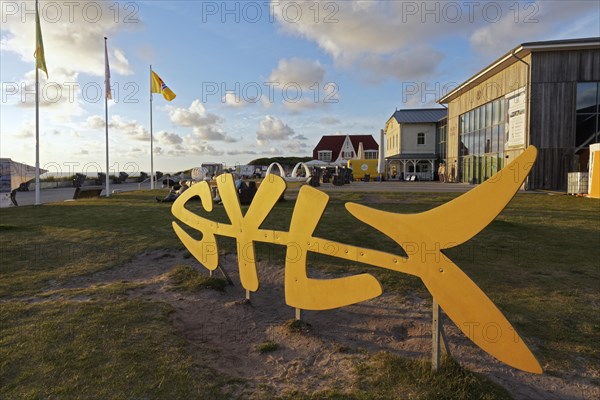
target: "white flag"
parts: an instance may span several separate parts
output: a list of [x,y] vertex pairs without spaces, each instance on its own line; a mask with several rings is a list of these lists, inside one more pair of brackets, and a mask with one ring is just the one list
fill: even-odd
[[105,39],[105,94],[107,99],[112,99],[111,87],[110,80],[110,70],[108,57],[107,44]]

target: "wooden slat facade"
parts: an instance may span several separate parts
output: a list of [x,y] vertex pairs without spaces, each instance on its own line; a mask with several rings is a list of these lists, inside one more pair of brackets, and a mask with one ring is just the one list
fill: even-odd
[[[553,51],[534,51],[522,58],[530,67],[516,59],[484,80],[448,102],[447,172],[454,170],[458,175],[459,126],[459,116],[464,113],[527,85],[529,106],[529,125],[526,129],[527,143],[534,145],[539,149],[538,159],[528,180],[527,189],[567,190],[567,172],[576,171],[577,159],[574,154],[575,144],[577,82],[600,82],[600,48],[588,49]],[[509,162],[524,150],[520,148],[512,148],[505,151],[505,162]]]
[[575,146],[577,82],[600,81],[600,49],[583,50],[536,52],[532,53],[530,100],[530,144],[535,145],[539,150],[538,160],[532,171],[529,181],[531,189],[567,190],[567,173],[576,171],[578,161],[574,153]]

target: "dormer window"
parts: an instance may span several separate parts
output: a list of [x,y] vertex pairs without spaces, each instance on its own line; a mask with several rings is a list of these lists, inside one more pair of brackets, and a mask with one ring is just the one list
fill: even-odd
[[326,162],[331,162],[332,160],[332,151],[326,150],[322,151],[318,151],[318,160]]

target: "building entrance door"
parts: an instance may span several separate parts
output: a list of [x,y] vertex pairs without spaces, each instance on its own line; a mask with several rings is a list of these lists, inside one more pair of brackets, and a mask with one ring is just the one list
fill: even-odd
[[482,182],[488,179],[492,176],[498,172],[498,155],[499,154],[496,153],[492,154],[486,154],[484,157],[485,161],[484,172]]

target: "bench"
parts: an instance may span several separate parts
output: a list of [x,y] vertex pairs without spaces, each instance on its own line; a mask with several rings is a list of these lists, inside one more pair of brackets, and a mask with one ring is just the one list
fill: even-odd
[[75,193],[74,194],[73,199],[78,199],[91,198],[100,197],[103,187],[101,186],[88,186],[86,187],[79,187],[75,189]]

